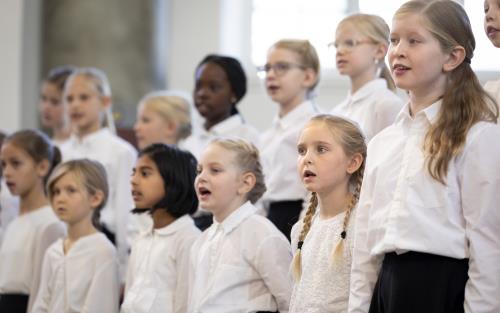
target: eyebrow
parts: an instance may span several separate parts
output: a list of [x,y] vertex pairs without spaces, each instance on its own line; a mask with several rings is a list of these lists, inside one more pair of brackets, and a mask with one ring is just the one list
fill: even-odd
[[[332,145],[331,143],[319,140],[317,141],[313,141],[312,144],[314,144],[318,145],[318,144],[331,146]],[[307,144],[303,142],[299,142],[298,146],[303,146]]]
[[150,166],[144,165],[146,166],[141,166],[137,168],[134,168],[134,170],[154,170],[154,168]]

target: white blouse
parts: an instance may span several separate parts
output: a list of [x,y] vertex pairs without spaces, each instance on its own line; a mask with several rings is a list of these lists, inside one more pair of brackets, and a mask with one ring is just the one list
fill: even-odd
[[312,117],[320,113],[314,104],[310,101],[306,101],[281,118],[277,116],[274,119],[271,128],[262,134],[259,145],[263,170],[265,174],[265,181],[267,189],[261,200],[266,204],[271,201],[297,200],[306,198],[307,192],[301,181],[297,169],[297,160],[298,156],[297,147],[299,136],[303,128]]
[[171,224],[161,229],[154,229],[145,233],[138,237],[133,246],[127,273],[125,297],[121,309],[121,313],[187,313],[189,257],[190,250],[195,240],[199,237],[200,233],[190,216],[186,215],[179,218]]
[[7,293],[16,293],[30,295],[29,308],[31,308],[38,292],[44,254],[49,246],[55,241],[65,235],[66,230],[65,225],[59,221],[50,206],[45,206],[34,211],[19,216],[12,221],[7,228],[4,234],[4,238],[0,248],[0,294]]
[[109,195],[107,203],[101,212],[101,220],[105,226],[115,234],[118,256],[123,277],[130,244],[135,236],[139,233],[140,229],[138,222],[139,218],[133,216],[130,211],[134,208],[134,204],[131,193],[130,180],[130,176],[137,157],[135,149],[127,142],[112,133],[105,127],[100,130],[88,135],[81,139],[74,135],[61,147],[64,162],[65,161],[82,158],[87,158],[98,161],[105,167],[109,186]]
[[190,261],[190,293],[188,307],[188,313],[248,313],[260,311],[277,311],[284,313],[288,312],[292,283],[289,268],[292,257],[290,246],[284,235],[267,219],[256,214],[257,208],[247,201],[246,203],[232,213],[221,223],[214,222],[201,236],[192,247]]
[[103,233],[96,233],[91,235],[83,237],[76,241],[66,255],[64,252],[63,239],[59,239],[47,250],[44,261],[40,289],[31,313],[77,312],[82,313],[118,313],[119,297],[118,263],[115,248]]
[[[489,92],[492,97],[496,100],[498,106],[500,106],[500,80],[495,80],[497,81],[489,81],[484,85],[484,89],[488,92]],[[497,124],[500,123],[500,114],[499,117],[497,121]]]
[[422,147],[425,134],[430,125],[436,121],[441,104],[439,100],[412,118],[409,114],[409,105],[405,106],[394,123],[371,141],[368,148],[368,156],[356,221],[356,232],[350,295],[349,312],[367,312],[384,255],[390,252],[402,253],[413,251],[439,255],[460,259],[469,258],[469,270],[465,293],[465,312],[500,312],[500,289],[491,287],[500,285],[500,127],[491,123],[479,122],[469,130],[462,152],[449,162],[446,186],[432,179],[425,164]]
[[0,185],[1,183],[0,190],[0,245],[1,245],[3,234],[10,222],[18,216],[19,212],[19,197],[11,194],[3,178],[0,178]]
[[333,108],[331,114],[343,117],[355,121],[363,132],[368,142],[380,131],[393,123],[397,115],[403,106],[403,101],[393,92],[387,87],[387,83],[385,79],[378,78],[367,83],[353,94],[349,91],[347,98],[341,103]]
[[[332,254],[340,239],[340,235],[343,229],[344,213],[339,214],[332,218],[322,220],[318,213],[313,217],[311,227],[304,241],[301,252],[301,258],[302,270],[301,279],[294,284],[290,305],[290,313],[334,313],[347,312],[353,246],[354,240],[354,227],[355,209],[351,215],[347,230],[347,236],[344,243],[344,251],[341,262],[333,263]],[[297,248],[298,238],[303,227],[303,220],[301,220],[292,227],[292,248],[295,255]]]
[[257,145],[259,136],[258,131],[252,126],[244,121],[243,117],[239,114],[235,114],[213,126],[207,131],[204,127],[200,127],[199,131],[193,134],[185,140],[180,143],[179,147],[190,152],[199,160],[202,153],[211,140],[218,137],[235,137],[243,139]]

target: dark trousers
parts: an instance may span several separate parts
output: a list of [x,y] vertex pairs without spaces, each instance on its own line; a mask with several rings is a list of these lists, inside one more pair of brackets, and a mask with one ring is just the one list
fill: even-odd
[[390,253],[386,254],[373,293],[369,313],[460,313],[464,313],[464,299],[465,285],[468,278],[468,259],[457,259],[424,253],[412,252],[402,254]]
[[303,200],[278,201],[272,202],[269,204],[268,218],[287,238],[290,242],[290,236],[291,230],[294,224],[298,221],[302,207]]
[[26,313],[28,305],[29,296],[22,294],[0,294],[0,313]]

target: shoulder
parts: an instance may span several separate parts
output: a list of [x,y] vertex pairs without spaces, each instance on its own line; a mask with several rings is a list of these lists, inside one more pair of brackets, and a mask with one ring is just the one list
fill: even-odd
[[472,152],[485,153],[481,155],[485,158],[492,154],[497,155],[500,153],[500,126],[489,122],[478,122],[468,131],[466,139],[466,143],[464,149],[464,153]]
[[271,221],[267,218],[261,215],[257,214],[253,214],[246,219],[242,224],[241,227],[247,238],[251,239],[253,241],[266,241],[267,239],[276,238],[282,239],[288,242],[286,238]]
[[96,257],[96,258],[104,261],[105,260],[112,260],[116,259],[116,249],[115,247],[104,234],[100,233],[98,233],[92,241],[92,250],[95,251]]
[[373,99],[375,103],[379,104],[385,107],[397,107],[402,108],[402,107],[404,103],[403,99],[401,98],[395,93],[389,89],[385,88],[386,89],[381,89],[376,91],[372,98]]

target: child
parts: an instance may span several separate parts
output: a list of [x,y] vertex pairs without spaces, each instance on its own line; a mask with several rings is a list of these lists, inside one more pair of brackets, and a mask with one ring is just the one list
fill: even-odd
[[350,78],[351,88],[346,99],[340,104],[334,107],[331,114],[346,117],[358,123],[368,141],[380,131],[391,124],[402,107],[402,100],[394,93],[395,87],[384,59],[387,52],[389,33],[389,28],[383,19],[379,16],[366,14],[354,14],[345,18],[338,24],[333,45],[336,50],[336,65],[341,75],[345,75]]
[[20,198],[19,215],[8,226],[5,231],[0,249],[0,312],[19,313],[30,312],[38,291],[43,257],[46,250],[53,242],[65,234],[65,228],[57,218],[49,205],[44,189],[45,183],[53,168],[60,162],[61,156],[58,148],[52,144],[47,136],[36,130],[23,130],[12,134],[5,139],[0,154],[1,163],[6,184],[12,194]]
[[153,218],[153,228],[140,235],[133,246],[128,268],[125,297],[121,312],[126,313],[159,312],[182,313],[187,312],[189,254],[192,245],[200,233],[189,215],[196,211],[198,204],[194,187],[194,181],[196,174],[196,160],[190,153],[162,144],[154,144],[141,151],[131,179],[132,191],[136,207],[135,212],[140,213],[148,212]]
[[[500,8],[498,0],[485,0],[484,2],[485,20],[484,25],[485,31],[488,37],[492,43],[495,47],[500,48]],[[500,105],[500,80],[495,81],[490,81],[486,83],[484,87],[492,96],[497,102],[497,105]]]
[[138,107],[137,118],[134,129],[139,149],[143,149],[151,144],[156,143],[172,144],[176,145],[182,140],[188,137],[191,133],[190,104],[183,98],[172,94],[168,92],[153,92],[146,95],[140,102]]
[[389,60],[396,85],[408,92],[409,102],[398,115],[394,124],[385,129],[370,142],[364,180],[356,218],[356,230],[349,307],[350,312],[500,312],[500,300],[498,288],[500,284],[500,216],[499,212],[500,194],[500,128],[494,124],[498,116],[498,108],[482,88],[470,66],[475,44],[469,20],[462,6],[450,0],[428,2],[413,1],[403,4],[395,14],[390,39]]
[[328,115],[321,115],[313,118],[302,131],[298,144],[298,170],[302,181],[308,190],[312,192],[309,206],[305,217],[292,228],[292,248],[296,248],[292,269],[296,277],[290,305],[290,312],[346,312],[348,303],[351,257],[353,249],[353,218],[361,187],[366,151],[365,139],[356,125],[342,118]]
[[40,290],[31,313],[58,312],[107,312],[111,313],[118,312],[118,291],[119,287],[118,266],[115,248],[105,235],[98,231],[100,210],[104,207],[108,196],[108,189],[105,169],[100,163],[86,159],[68,161],[58,166],[50,177],[47,184],[47,191],[54,213],[67,225],[68,231],[67,238],[57,240],[47,251],[44,258]]
[[63,104],[63,93],[65,84],[67,79],[76,68],[69,66],[61,66],[53,69],[49,72],[47,77],[42,84],[40,99],[40,114],[42,126],[50,129],[52,133],[54,143],[60,145],[70,138],[70,128],[67,113]]
[[288,269],[292,257],[289,244],[286,239],[271,222],[256,213],[257,209],[253,204],[259,199],[265,190],[265,186],[257,149],[252,144],[240,139],[215,139],[209,145],[202,155],[198,168],[198,175],[195,182],[196,191],[201,205],[213,214],[214,222],[195,243],[191,250],[190,292],[188,312],[242,313],[247,312],[288,312],[291,284]]
[[247,79],[244,71],[239,61],[234,58],[227,56],[211,54],[206,56],[198,65],[195,72],[195,87],[193,92],[193,96],[196,109],[205,121],[200,133],[191,135],[182,145],[183,148],[191,152],[198,159],[210,140],[216,137],[225,136],[235,136],[256,143],[258,139],[258,133],[256,129],[244,121],[236,106],[246,94],[247,86]]
[[319,60],[315,48],[306,40],[281,40],[274,44],[268,52],[266,65],[258,70],[264,72],[267,92],[271,99],[279,104],[279,111],[270,129],[263,133],[260,139],[260,150],[262,154],[262,162],[266,178],[267,191],[263,197],[263,203],[268,212],[268,217],[285,235],[289,239],[291,228],[297,221],[301,211],[303,202],[307,195],[307,191],[301,183],[296,170],[296,161],[298,156],[296,146],[300,131],[311,117],[319,113],[311,100],[314,89],[319,81],[319,73],[320,69]]
[[[130,216],[133,205],[128,178],[136,158],[136,151],[131,145],[114,134],[114,125],[111,116],[111,91],[106,75],[100,70],[93,68],[82,68],[76,70],[69,78],[65,86],[64,99],[68,109],[73,131],[71,138],[61,147],[64,160],[87,158],[98,161],[105,167],[108,179],[109,193],[109,198],[101,213],[102,230],[117,247],[121,274],[124,278],[126,262],[128,253],[128,242],[138,229]],[[106,115],[108,127],[102,127],[104,114]]]

